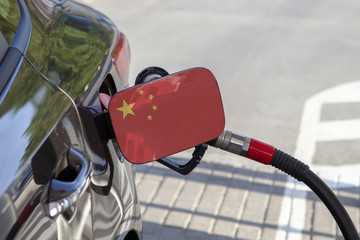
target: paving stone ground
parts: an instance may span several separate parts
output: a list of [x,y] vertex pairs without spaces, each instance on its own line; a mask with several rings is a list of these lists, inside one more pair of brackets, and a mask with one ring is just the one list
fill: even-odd
[[[164,167],[157,162],[145,165],[137,165],[137,173],[136,182],[141,203],[143,219],[143,240],[162,239],[180,240],[185,239],[220,239],[224,240],[235,239],[308,239],[318,240],[343,239],[342,235],[327,209],[323,204],[305,185],[270,167],[261,165],[242,165],[230,163],[211,162],[205,160],[189,175],[183,176]],[[317,172],[335,192],[343,203],[354,221],[358,230],[359,228],[360,216],[359,207],[360,176],[339,171],[334,172],[319,168]]]

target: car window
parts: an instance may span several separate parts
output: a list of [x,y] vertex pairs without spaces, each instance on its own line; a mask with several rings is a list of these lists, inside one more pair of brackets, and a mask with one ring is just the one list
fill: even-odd
[[12,0],[0,0],[0,30],[2,34],[8,43],[11,43],[15,35],[20,19],[20,14],[18,6],[16,1]]
[[5,38],[1,32],[0,33],[0,64],[2,60],[6,53],[8,49],[8,44]]
[[6,48],[6,41],[9,46],[6,50],[1,50],[6,53],[2,58],[0,64],[0,94],[3,95],[10,88],[7,88],[13,80],[17,70],[21,64],[27,49],[31,34],[31,22],[30,15],[26,6],[24,0],[0,0],[0,31],[2,35],[2,42],[3,48]]

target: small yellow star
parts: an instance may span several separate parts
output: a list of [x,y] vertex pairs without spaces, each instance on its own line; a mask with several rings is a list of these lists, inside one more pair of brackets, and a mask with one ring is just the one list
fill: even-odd
[[148,115],[147,118],[147,120],[152,120],[153,117],[150,115]]
[[152,100],[154,98],[153,94],[149,94],[148,99]]
[[132,109],[132,107],[133,107],[135,103],[128,104],[125,100],[124,98],[123,101],[123,106],[119,108],[115,109],[123,112],[123,119],[125,119],[125,118],[128,114],[132,115],[136,115],[135,114]]
[[153,112],[154,111],[158,110],[157,106],[155,105],[153,105],[152,108]]
[[143,95],[144,93],[144,92],[141,88],[138,93],[140,94],[138,95]]

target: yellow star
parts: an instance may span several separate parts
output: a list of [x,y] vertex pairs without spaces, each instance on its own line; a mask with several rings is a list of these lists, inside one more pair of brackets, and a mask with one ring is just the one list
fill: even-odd
[[153,105],[152,108],[153,112],[154,111],[158,110],[157,106],[155,105]]
[[123,119],[125,119],[125,117],[129,114],[136,116],[135,115],[135,114],[132,109],[132,107],[133,107],[135,103],[128,104],[125,100],[124,98],[123,101],[123,106],[119,108],[115,109],[123,112]]
[[149,94],[148,98],[151,100],[154,98],[153,94]]
[[148,115],[147,118],[147,120],[152,120],[152,116],[150,115]]
[[140,94],[138,95],[143,95],[144,93],[144,92],[141,88],[138,93]]

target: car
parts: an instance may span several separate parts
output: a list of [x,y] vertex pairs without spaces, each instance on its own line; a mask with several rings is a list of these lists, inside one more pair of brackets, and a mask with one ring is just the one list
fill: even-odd
[[115,140],[109,137],[110,130],[104,128],[106,119],[102,113],[104,109],[99,99],[100,92],[111,96],[128,86],[128,75],[130,60],[130,50],[128,40],[107,17],[95,10],[75,1],[51,0],[5,0],[0,2],[0,160],[0,239],[142,239],[142,225],[140,207],[135,184],[135,166],[124,159]]

